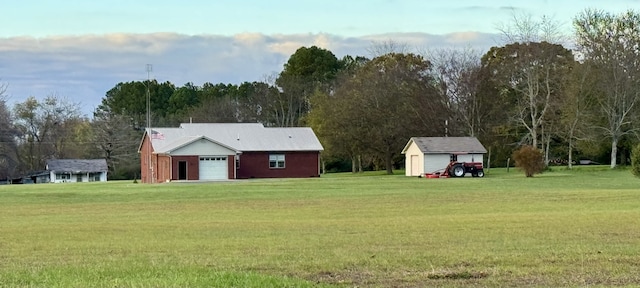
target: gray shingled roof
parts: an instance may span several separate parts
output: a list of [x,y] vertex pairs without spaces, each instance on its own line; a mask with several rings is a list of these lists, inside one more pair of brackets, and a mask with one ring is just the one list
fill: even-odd
[[322,151],[323,148],[312,129],[307,127],[271,128],[258,123],[182,123],[179,128],[153,128],[147,129],[147,134],[152,135],[151,140],[155,153],[169,153],[176,149],[203,137],[210,139],[221,145],[233,150],[240,152],[245,151]]
[[102,172],[108,170],[107,163],[105,159],[52,159],[47,161],[47,171],[66,172],[72,172],[76,173],[81,172]]
[[487,151],[477,138],[473,137],[412,137],[403,151],[404,152],[412,141],[415,142],[419,149],[425,154],[444,153],[487,153]]

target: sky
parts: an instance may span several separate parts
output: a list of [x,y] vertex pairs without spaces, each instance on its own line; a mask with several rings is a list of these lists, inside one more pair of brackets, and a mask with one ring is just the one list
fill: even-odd
[[[188,82],[198,85],[208,82],[237,84],[247,81],[266,81],[279,73],[290,56],[300,47],[313,45],[330,50],[339,58],[346,55],[371,57],[372,46],[391,41],[405,45],[416,53],[442,48],[473,48],[483,53],[491,47],[504,45],[498,28],[509,24],[514,15],[528,15],[535,19],[546,16],[559,23],[567,35],[571,34],[571,20],[588,7],[618,13],[631,9],[640,11],[640,0],[456,0],[326,0],[322,1],[199,0],[168,1],[130,0],[91,1],[81,0],[24,0],[18,1],[0,0],[3,14],[0,30],[0,84],[6,87],[4,98],[10,106],[31,96],[42,99],[52,94],[79,104],[83,113],[90,117],[107,92],[121,82],[140,81],[150,78],[180,86]],[[146,64],[152,64],[153,70],[147,74]]]

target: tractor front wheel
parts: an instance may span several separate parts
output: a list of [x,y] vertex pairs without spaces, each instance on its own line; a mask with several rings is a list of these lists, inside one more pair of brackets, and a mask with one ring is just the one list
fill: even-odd
[[484,171],[483,170],[479,170],[478,172],[477,170],[477,176],[480,177],[484,177]]
[[464,177],[465,173],[465,169],[462,164],[455,164],[451,169],[451,175],[454,177]]

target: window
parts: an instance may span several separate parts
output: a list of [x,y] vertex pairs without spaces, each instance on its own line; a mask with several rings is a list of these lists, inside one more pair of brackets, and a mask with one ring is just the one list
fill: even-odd
[[227,159],[227,157],[200,157],[200,161],[226,161]]
[[269,168],[285,168],[285,155],[283,154],[270,154],[269,157]]
[[61,174],[57,173],[56,176],[56,180],[66,180],[70,179],[70,175],[68,174]]

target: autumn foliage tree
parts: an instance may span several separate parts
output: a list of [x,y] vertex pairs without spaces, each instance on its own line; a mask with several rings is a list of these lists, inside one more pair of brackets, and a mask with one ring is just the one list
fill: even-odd
[[14,126],[10,109],[7,107],[4,93],[6,85],[0,83],[0,180],[14,176],[18,164],[17,153],[17,146],[14,140],[18,133]]
[[537,148],[541,142],[545,138],[544,131],[554,113],[550,113],[557,107],[557,102],[564,96],[566,84],[574,59],[572,52],[560,45],[543,42],[532,42],[510,44],[503,47],[494,47],[482,57],[482,61],[484,68],[494,75],[492,81],[498,87],[506,101],[513,104],[510,113],[512,122],[528,131],[526,142]]
[[78,148],[74,141],[75,131],[83,122],[80,111],[79,104],[51,94],[43,100],[38,100],[34,97],[29,97],[23,102],[15,104],[14,111],[14,124],[18,133],[17,142],[19,146],[18,153],[20,159],[22,171],[33,171],[45,168],[46,159],[59,159],[71,156],[77,156],[74,148]]
[[532,146],[528,145],[524,145],[519,149],[514,152],[512,156],[515,161],[515,165],[521,169],[525,172],[526,177],[533,177],[534,174],[538,174],[542,172],[545,167],[544,163],[544,159],[542,151]]
[[597,110],[595,115],[600,115],[599,119],[594,119],[595,125],[603,134],[606,138],[610,139],[611,159],[610,167],[615,168],[617,164],[618,146],[625,136],[637,133],[640,129],[635,125],[640,118],[640,49],[640,13],[631,10],[621,14],[616,15],[597,10],[586,10],[574,19],[574,23],[577,43],[577,50],[585,59],[585,64],[590,66],[595,79],[594,91]]
[[431,75],[431,63],[419,55],[391,53],[377,57],[357,68],[354,73],[347,73],[337,83],[334,93],[317,93],[311,101],[313,109],[309,117],[309,122],[322,136],[323,144],[331,148],[334,152],[355,157],[366,154],[379,161],[390,175],[393,171],[394,158],[399,154],[407,140],[415,135],[440,136],[445,131],[444,126],[448,115],[445,96],[436,89],[434,79]]

